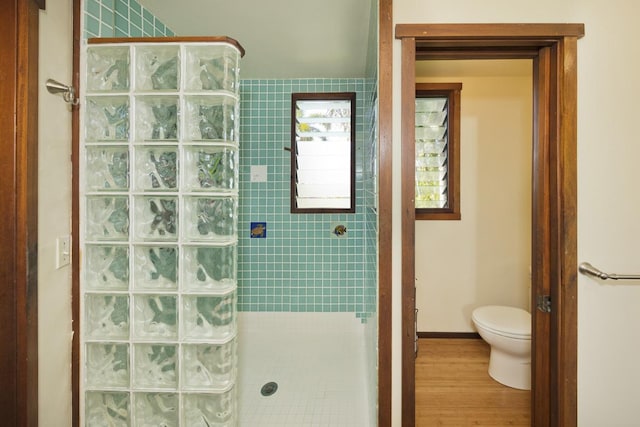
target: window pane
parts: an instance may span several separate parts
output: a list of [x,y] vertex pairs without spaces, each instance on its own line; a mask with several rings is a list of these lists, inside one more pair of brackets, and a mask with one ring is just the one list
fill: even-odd
[[329,93],[327,94],[293,94],[292,98],[295,124],[293,138],[292,166],[294,170],[292,177],[292,211],[309,210],[316,211],[326,209],[353,211],[354,204],[352,200],[354,177],[354,171],[352,154],[354,141],[352,117],[354,107],[355,93]]
[[442,208],[447,206],[448,197],[447,190],[448,186],[447,177],[448,154],[447,145],[447,136],[448,122],[447,117],[448,97],[434,97],[430,98],[416,98],[415,129],[416,153],[416,181],[415,208]]

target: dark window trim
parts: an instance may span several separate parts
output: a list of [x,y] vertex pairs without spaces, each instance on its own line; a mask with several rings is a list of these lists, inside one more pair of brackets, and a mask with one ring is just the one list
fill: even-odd
[[442,208],[419,208],[415,209],[415,216],[416,220],[461,220],[460,201],[460,101],[461,97],[462,83],[416,83],[415,98],[448,97],[448,146],[447,199],[447,206]]
[[[290,208],[291,213],[355,213],[356,201],[355,165],[356,147],[356,92],[317,92],[315,93],[292,93],[291,98],[291,146],[290,191]],[[349,100],[351,103],[351,117],[350,130],[351,134],[350,169],[350,207],[342,209],[338,208],[298,208],[296,201],[296,172],[298,168],[297,163],[296,124],[296,103],[301,100]]]

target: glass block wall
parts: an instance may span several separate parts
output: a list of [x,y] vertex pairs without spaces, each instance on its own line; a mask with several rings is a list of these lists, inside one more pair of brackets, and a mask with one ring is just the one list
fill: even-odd
[[[371,226],[366,221],[375,221],[375,191],[372,187],[371,147],[375,147],[375,132],[371,133],[371,114],[375,100],[373,95],[374,82],[366,79],[313,79],[273,80],[241,80],[240,181],[239,256],[238,272],[239,290],[238,310],[243,311],[352,312],[364,318],[375,311],[377,278],[376,261],[376,240],[371,238]],[[356,92],[356,214],[290,214],[290,153],[284,149],[291,146],[290,130],[291,92]],[[267,182],[251,182],[251,167],[267,167]],[[252,224],[266,223],[266,238],[252,238]],[[337,223],[347,227],[347,237],[337,238],[331,233]],[[365,186],[365,174],[370,178]]]
[[236,295],[239,113],[238,86],[239,48],[218,38],[183,44],[176,38],[150,43],[148,38],[136,38],[131,43],[91,44],[85,50],[80,142],[80,244],[81,251],[80,310],[82,412],[86,425],[236,425],[235,381]]

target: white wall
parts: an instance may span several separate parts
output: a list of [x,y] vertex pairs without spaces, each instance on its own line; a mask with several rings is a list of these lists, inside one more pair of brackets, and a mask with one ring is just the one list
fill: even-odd
[[531,152],[532,130],[532,60],[484,61],[420,61],[416,73],[416,82],[459,82],[463,84],[461,95],[460,143],[461,157],[461,221],[416,221],[416,305],[419,310],[418,332],[474,332],[470,313],[478,306],[494,304],[514,306],[528,310],[529,274],[531,239]]
[[47,2],[46,10],[40,12],[39,85],[39,160],[38,287],[39,363],[39,425],[44,426],[71,426],[71,271],[69,265],[56,270],[55,259],[55,242],[57,237],[70,234],[71,202],[71,112],[60,96],[53,96],[46,91],[44,83],[50,77],[66,84],[71,84],[72,64],[72,0],[56,0]]
[[[607,271],[639,273],[640,268],[640,191],[636,188],[640,178],[640,146],[637,129],[640,93],[640,58],[638,54],[640,3],[623,0],[543,0],[525,3],[502,0],[472,1],[394,0],[394,23],[523,22],[572,22],[585,24],[586,36],[578,42],[578,260],[589,261]],[[640,366],[637,361],[640,350],[640,286],[605,286],[580,275],[578,290],[578,412],[580,427],[619,426],[635,426],[640,418],[640,408],[637,397],[640,386]],[[401,312],[400,283],[400,202],[398,196],[394,200],[394,342],[394,369],[393,412],[394,426],[400,426],[400,316]],[[394,41],[394,94],[400,94],[400,41]],[[394,144],[394,193],[399,194],[400,144]],[[394,141],[400,141],[400,98],[394,99]]]

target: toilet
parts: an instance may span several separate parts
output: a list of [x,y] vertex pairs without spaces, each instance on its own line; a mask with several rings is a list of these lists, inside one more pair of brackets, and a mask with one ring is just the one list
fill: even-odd
[[513,307],[492,305],[479,307],[472,312],[472,320],[480,335],[490,346],[489,375],[497,381],[507,386],[518,389],[531,390],[531,314],[523,309]]

